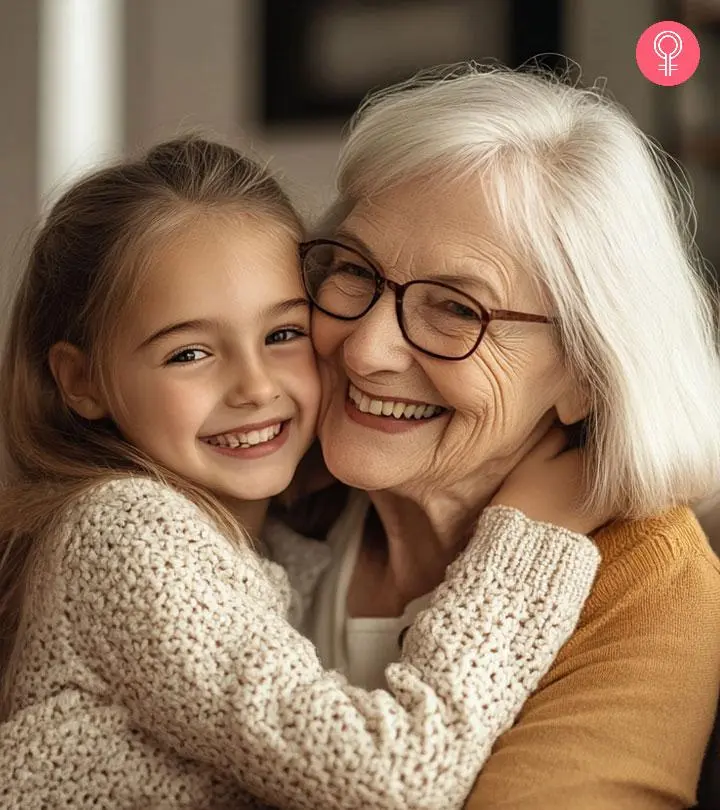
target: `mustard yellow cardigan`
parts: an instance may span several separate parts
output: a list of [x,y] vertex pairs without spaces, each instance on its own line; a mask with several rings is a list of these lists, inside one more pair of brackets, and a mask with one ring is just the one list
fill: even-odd
[[676,509],[655,519],[612,524],[595,536],[604,560],[577,629],[534,695],[529,699],[516,725],[502,736],[477,781],[466,806],[467,810],[669,810],[693,806],[704,748],[713,722],[720,683],[720,566],[693,514],[688,509]]

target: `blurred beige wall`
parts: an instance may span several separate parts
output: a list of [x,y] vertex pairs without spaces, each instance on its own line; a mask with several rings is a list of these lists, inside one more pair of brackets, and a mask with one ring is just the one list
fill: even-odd
[[36,145],[37,123],[36,99],[37,75],[37,3],[19,0],[0,0],[0,336],[6,318],[7,298],[10,294],[15,274],[10,269],[21,265],[21,241],[34,221],[36,213]]
[[[259,124],[259,0],[126,0],[126,106],[125,143],[131,150],[194,125],[208,128],[225,137],[243,137],[261,156],[273,158],[274,165],[283,172],[291,194],[306,212],[313,213],[323,208],[331,198],[333,169],[339,141],[340,124],[291,129],[265,134]],[[0,0],[0,237],[0,261],[6,268],[22,234],[34,220],[36,211],[37,85],[37,37],[39,0]],[[585,79],[607,76],[608,85],[619,101],[627,105],[643,127],[656,135],[658,100],[663,92],[642,78],[634,63],[634,45],[638,32],[655,20],[656,0],[567,0],[566,52],[582,65]]]
[[[240,138],[262,156],[271,158],[286,180],[290,193],[306,213],[314,214],[325,206],[332,196],[332,175],[339,142],[340,123],[264,133],[259,120],[260,3],[256,0],[126,0],[126,97],[125,144],[131,150],[190,127],[204,127],[224,137]],[[39,0],[0,0],[0,247],[0,262],[18,264],[16,246],[36,216],[37,84],[37,37]],[[634,44],[638,32],[655,20],[656,0],[567,0],[566,53],[581,64],[586,81],[604,75],[618,100],[628,106],[644,128],[656,135],[658,90],[641,76],[634,63]],[[7,293],[5,280],[0,294]]]
[[172,135],[182,129],[195,126],[208,127],[222,137],[239,137],[262,157],[270,158],[283,175],[296,202],[310,214],[329,202],[332,186],[332,175],[340,138],[340,124],[284,130],[280,133],[264,134],[260,125],[259,75],[261,54],[259,28],[260,4],[255,0],[152,0],[126,0],[127,84],[127,145],[132,148]]
[[[259,61],[261,57],[258,31],[260,10],[259,0],[127,0],[127,143],[134,148],[193,125],[209,125],[223,136],[244,135],[259,152],[274,159],[274,164],[284,173],[294,198],[311,213],[321,209],[332,197],[332,174],[340,138],[339,124],[289,129],[281,133],[263,133],[259,123]],[[631,110],[643,128],[657,135],[657,103],[662,90],[654,87],[637,70],[634,57],[637,35],[656,19],[657,0],[566,0],[566,54],[581,64],[586,81],[603,76],[617,99]]]
[[580,63],[585,84],[602,77],[606,79],[608,88],[617,101],[627,107],[644,130],[654,135],[659,134],[658,105],[667,94],[666,89],[657,87],[643,77],[636,65],[635,50],[638,37],[646,27],[663,18],[658,16],[659,0],[565,0],[565,29],[566,55]]

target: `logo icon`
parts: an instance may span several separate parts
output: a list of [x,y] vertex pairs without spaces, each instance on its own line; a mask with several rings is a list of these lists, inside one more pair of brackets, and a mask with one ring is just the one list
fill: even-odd
[[[659,67],[665,77],[671,77],[673,72],[678,70],[678,65],[676,59],[682,51],[683,43],[681,38],[676,32],[669,30],[663,30],[654,37],[653,48],[656,54],[661,57],[662,61]],[[668,48],[667,52],[664,48]]]
[[697,39],[691,30],[683,24],[673,21],[662,21],[652,25],[644,31],[637,42],[636,51],[636,61],[641,72],[649,80],[658,85],[665,86],[676,86],[686,81],[696,72],[700,59],[700,48]]

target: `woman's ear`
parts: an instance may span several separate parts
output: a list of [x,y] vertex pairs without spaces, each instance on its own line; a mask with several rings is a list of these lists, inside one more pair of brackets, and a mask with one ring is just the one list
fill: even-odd
[[84,352],[75,345],[63,341],[55,344],[50,348],[48,360],[51,371],[65,404],[81,417],[91,420],[101,419],[109,415],[107,407],[98,387],[92,380],[88,360]]
[[572,425],[579,422],[587,417],[590,411],[590,398],[587,392],[579,387],[571,384],[565,394],[560,397],[556,403],[556,409],[559,420],[565,425]]

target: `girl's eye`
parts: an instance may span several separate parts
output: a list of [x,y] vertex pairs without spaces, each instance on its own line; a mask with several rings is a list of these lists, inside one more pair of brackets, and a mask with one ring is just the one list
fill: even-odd
[[289,342],[309,336],[308,335],[307,331],[301,328],[293,327],[288,327],[274,331],[266,337],[266,345],[270,345]]
[[196,362],[209,356],[209,353],[198,348],[188,348],[182,350],[175,354],[168,360],[168,364],[186,364]]

